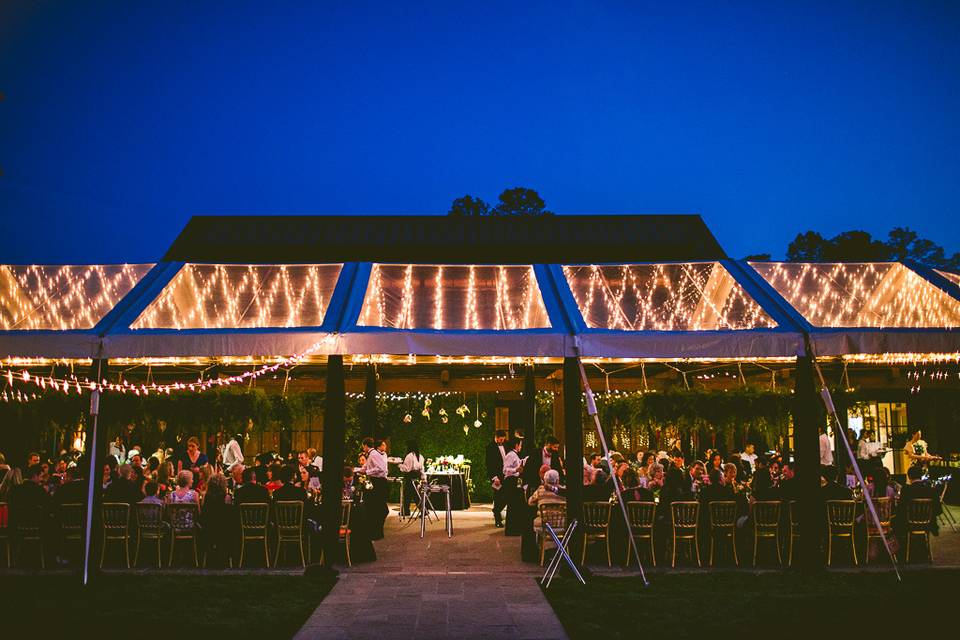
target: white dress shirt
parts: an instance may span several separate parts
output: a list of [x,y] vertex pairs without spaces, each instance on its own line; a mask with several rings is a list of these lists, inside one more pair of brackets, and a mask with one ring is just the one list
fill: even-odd
[[424,474],[424,459],[422,455],[418,455],[410,451],[399,466],[400,471],[404,473],[415,472],[420,472],[422,478]]
[[758,457],[756,453],[748,454],[744,452],[740,452],[740,457],[741,461],[746,461],[750,465],[751,471],[755,471],[756,467],[756,461]]
[[322,471],[323,465],[323,460],[322,456],[317,455],[313,460],[311,464],[316,467],[318,471]]
[[224,447],[222,454],[222,460],[225,467],[229,470],[237,464],[242,464],[244,460],[243,454],[239,444],[236,440],[231,438],[231,439]]
[[522,464],[521,460],[516,451],[510,450],[506,455],[504,459],[504,466],[503,473],[504,477],[518,477],[520,474],[520,468]]
[[369,477],[380,478],[387,478],[387,458],[385,454],[375,449],[371,449],[367,454],[366,462],[360,471]]
[[829,466],[833,465],[833,449],[831,439],[828,434],[823,433],[819,435],[820,458],[820,464],[823,466]]

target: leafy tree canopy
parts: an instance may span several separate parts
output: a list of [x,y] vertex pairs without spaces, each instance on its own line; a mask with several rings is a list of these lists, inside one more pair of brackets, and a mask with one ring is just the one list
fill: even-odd
[[856,230],[845,231],[829,239],[824,238],[820,233],[813,231],[798,234],[788,246],[787,253],[787,261],[895,261],[912,260],[929,267],[955,270],[960,269],[960,252],[948,257],[942,247],[929,240],[919,237],[917,233],[905,227],[897,227],[890,231],[886,241],[875,240],[868,232]]
[[482,199],[471,195],[466,195],[453,201],[447,215],[458,216],[534,216],[553,215],[552,211],[547,210],[545,202],[536,190],[520,187],[505,190],[498,196],[498,204],[492,207]]

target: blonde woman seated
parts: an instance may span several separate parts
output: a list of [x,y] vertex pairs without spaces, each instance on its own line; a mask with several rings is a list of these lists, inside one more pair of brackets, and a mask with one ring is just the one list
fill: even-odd
[[191,488],[194,478],[193,473],[188,470],[182,470],[177,475],[176,484],[177,482],[177,488],[167,496],[167,502],[175,504],[186,503],[191,503],[198,504],[198,495],[196,491]]
[[[565,498],[559,494],[559,473],[552,469],[545,472],[543,476],[543,484],[532,494],[528,500],[528,505],[538,509],[538,504],[565,504]],[[542,524],[538,513],[533,524],[535,530],[541,528]]]

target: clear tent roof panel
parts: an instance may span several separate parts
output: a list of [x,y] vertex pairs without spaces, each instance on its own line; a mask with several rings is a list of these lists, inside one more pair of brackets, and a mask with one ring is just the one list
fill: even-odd
[[776,327],[776,323],[719,262],[605,265],[564,265],[563,272],[587,327],[594,329],[637,331],[676,331],[739,330]]
[[358,326],[402,329],[463,330],[517,330],[550,328],[551,325],[533,267],[528,265],[455,265],[399,264],[374,263],[372,267],[358,321]]
[[287,327],[317,327],[322,324],[343,265],[336,264],[264,265],[202,264],[186,263],[131,325],[131,329],[225,329]]
[[836,328],[949,328],[960,326],[960,302],[900,263],[807,263],[749,262],[751,266],[813,326]]
[[88,330],[93,328],[141,279],[154,265],[151,264],[119,265],[0,265],[0,330]]
[[950,281],[955,285],[960,286],[960,274],[950,272],[941,270],[936,270],[936,272]]

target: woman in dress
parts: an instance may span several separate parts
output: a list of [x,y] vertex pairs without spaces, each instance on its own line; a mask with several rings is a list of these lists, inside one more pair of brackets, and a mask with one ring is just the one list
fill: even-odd
[[183,470],[178,473],[176,480],[177,488],[167,496],[167,502],[173,504],[191,503],[198,504],[198,493],[192,488],[194,477],[192,472],[188,470]]
[[187,445],[186,452],[182,458],[178,461],[178,471],[187,470],[194,472],[201,466],[208,464],[208,460],[206,455],[200,451],[198,438],[194,437],[190,437],[187,441]]

